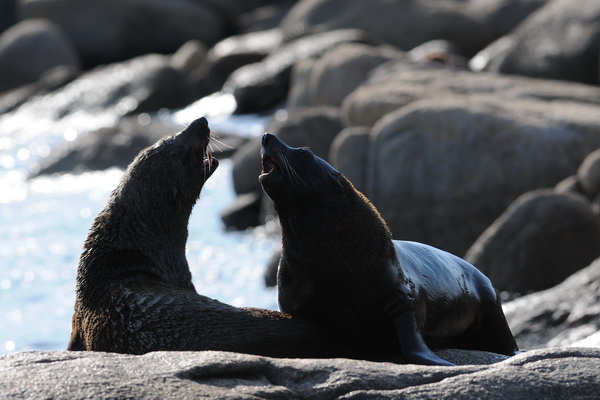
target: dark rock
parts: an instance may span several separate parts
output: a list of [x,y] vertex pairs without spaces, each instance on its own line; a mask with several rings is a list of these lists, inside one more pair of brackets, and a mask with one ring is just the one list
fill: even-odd
[[592,210],[590,202],[582,196],[572,193],[558,193],[553,190],[540,190],[527,193],[521,196],[480,236],[467,253],[465,259],[474,265],[490,278],[497,290],[522,293],[546,289],[556,285],[575,272],[587,266],[600,255],[600,219]]
[[236,113],[244,113],[265,111],[285,100],[290,86],[291,69],[295,63],[301,60],[323,54],[327,50],[339,44],[347,42],[354,42],[373,43],[373,39],[363,32],[355,30],[336,30],[329,32],[321,33],[298,39],[286,44],[272,53],[260,62],[247,65],[235,71],[226,82],[223,89],[233,94],[237,103]]
[[577,171],[577,179],[583,191],[590,199],[594,199],[600,192],[600,150],[596,150],[587,156]]
[[3,397],[7,399],[59,398],[63,399],[104,398],[153,399],[159,398],[294,399],[357,399],[369,398],[388,399],[512,399],[516,400],[545,399],[593,399],[600,391],[600,382],[597,378],[600,367],[600,349],[548,349],[531,351],[500,362],[504,357],[483,352],[448,350],[443,353],[447,359],[464,365],[453,367],[439,367],[382,363],[344,359],[278,359],[222,352],[156,352],[140,356],[93,352],[23,352],[0,357],[0,368],[3,372]]
[[367,168],[367,159],[370,127],[353,127],[344,129],[337,135],[332,144],[329,158],[333,166],[351,181],[357,190],[365,193],[366,187],[366,181],[365,172]]
[[508,303],[503,308],[512,331],[521,349],[525,350],[538,348],[560,346],[577,346],[581,345],[600,346],[600,280],[600,260],[596,260],[588,267],[577,272],[555,287],[519,298]]
[[456,96],[467,94],[492,94],[507,101],[514,99],[534,99],[554,101],[572,101],[595,104],[600,103],[600,87],[573,83],[485,73],[476,74],[471,72],[442,69],[414,69],[401,62],[381,66],[374,71],[372,78],[348,96],[342,106],[343,117],[348,126],[372,126],[384,115],[415,101],[427,98],[438,98]]
[[81,136],[72,142],[68,142],[54,150],[50,155],[33,167],[28,178],[56,173],[63,173],[67,172],[78,173],[94,170],[103,170],[112,167],[126,168],[127,166],[141,150],[157,142],[162,136],[179,131],[183,127],[174,125],[168,125],[157,119],[152,119],[147,113],[142,115],[125,118],[116,125],[111,127],[102,128],[94,132]]
[[473,70],[480,71],[488,71],[581,82],[594,84],[598,83],[600,48],[600,3],[595,0],[582,0],[575,2],[568,0],[554,0],[538,10],[528,18],[514,31],[491,44],[474,57],[470,63]]
[[272,4],[259,7],[241,15],[237,20],[237,24],[239,27],[241,32],[245,33],[263,31],[278,28],[286,14],[287,14],[296,1],[297,0],[283,0]]
[[0,33],[7,29],[16,23],[17,23],[17,14],[16,12],[17,0],[0,0]]
[[59,27],[51,22],[43,20],[26,20],[11,27],[0,36],[0,92],[15,88],[22,85],[33,83],[39,79],[46,73],[58,67],[65,67],[74,71],[78,71],[80,62],[71,44]]
[[291,93],[297,93],[302,92],[293,86],[306,87],[307,93],[306,104],[299,103],[295,98],[288,97],[288,107],[309,106],[334,106],[339,107],[346,96],[366,80],[371,70],[388,61],[401,59],[405,57],[404,53],[385,46],[379,47],[356,43],[347,43],[335,47],[327,51],[313,64],[308,77],[293,81]]
[[23,18],[44,18],[54,22],[60,26],[73,43],[86,66],[90,66],[122,60],[148,53],[172,53],[187,41],[196,39],[210,47],[225,35],[225,22],[222,14],[206,2],[200,2],[184,0],[159,1],[155,0],[105,0],[101,1],[91,0],[30,0],[21,3],[20,10]]
[[528,15],[547,1],[545,0],[520,0],[508,2],[504,0],[475,1],[449,0],[442,2],[435,0],[408,1],[400,0],[370,0],[367,8],[363,3],[352,0],[308,0],[300,2],[291,10],[282,23],[286,37],[291,38],[336,29],[351,28],[365,30],[386,42],[406,51],[426,42],[437,39],[444,39],[456,43],[465,55],[471,56],[495,39],[509,32]]
[[237,196],[233,204],[230,205],[220,212],[220,218],[227,228],[237,230],[244,230],[248,228],[257,226],[261,224],[260,217],[259,219],[260,214],[262,194],[256,191],[242,194]]
[[571,192],[580,194],[584,193],[580,183],[579,182],[576,175],[571,175],[558,183],[555,187],[556,192],[559,193]]
[[280,29],[271,29],[273,30],[255,32],[229,37],[216,44],[208,53],[206,61],[198,71],[196,71],[193,80],[199,88],[200,96],[211,94],[221,89],[229,76],[236,70],[248,64],[259,62],[280,45],[282,40],[282,35]]
[[479,235],[522,193],[538,188],[551,187],[575,172],[585,157],[600,146],[600,106],[587,104],[514,99],[508,102],[498,96],[451,96],[414,103],[384,117],[371,129],[367,162],[367,195],[378,208],[396,238],[424,242],[462,256]]

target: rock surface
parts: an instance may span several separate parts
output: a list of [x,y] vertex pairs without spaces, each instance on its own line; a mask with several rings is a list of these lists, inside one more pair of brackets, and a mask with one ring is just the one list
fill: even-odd
[[590,346],[600,347],[600,279],[600,260],[597,260],[589,266],[577,272],[555,287],[525,296],[509,302],[504,307],[504,311],[514,336],[521,350],[559,346],[570,346],[584,343]]
[[24,352],[0,357],[2,397],[6,399],[18,399],[59,398],[63,399],[104,398],[152,399],[159,398],[294,399],[360,399],[364,398],[395,399],[401,398],[418,399],[530,399],[534,398],[557,399],[593,399],[600,393],[600,382],[597,378],[600,367],[600,349],[573,348],[530,351],[501,362],[502,357],[487,353],[446,350],[442,354],[453,361],[471,365],[451,367],[437,367],[380,363],[343,359],[276,359],[222,352],[159,352],[138,356],[104,353],[50,352]]
[[295,37],[334,29],[351,28],[360,29],[370,33],[384,41],[401,49],[408,50],[428,41],[436,39],[445,39],[456,43],[465,54],[472,55],[494,39],[508,32],[533,11],[545,3],[545,0],[519,0],[515,1],[495,0],[480,1],[448,0],[444,1],[434,0],[407,1],[401,0],[370,0],[367,8],[363,3],[352,0],[305,0],[300,2],[291,10],[282,23],[282,27],[287,37]]

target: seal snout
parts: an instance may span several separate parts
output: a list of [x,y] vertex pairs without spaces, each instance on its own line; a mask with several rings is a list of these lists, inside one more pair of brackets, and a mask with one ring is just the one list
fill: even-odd
[[278,166],[277,161],[272,155],[271,148],[278,141],[277,137],[269,133],[264,133],[261,139],[262,147],[261,156],[261,164],[262,166],[261,175],[267,175],[272,172],[276,170]]

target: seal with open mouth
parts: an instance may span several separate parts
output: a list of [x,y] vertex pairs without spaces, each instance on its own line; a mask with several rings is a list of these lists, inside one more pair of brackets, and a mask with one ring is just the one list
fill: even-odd
[[207,150],[211,138],[207,120],[201,117],[181,132],[164,138],[155,145],[141,152],[127,169],[120,183],[94,221],[85,241],[78,268],[76,296],[69,350],[90,350],[138,354],[161,350],[222,350],[278,357],[312,357],[328,355],[331,347],[325,344],[318,330],[310,322],[275,311],[234,307],[198,294],[194,288],[185,254],[190,214],[204,184],[220,164]]
[[503,313],[497,293],[488,278],[466,261],[441,250],[415,242],[393,240],[387,225],[373,205],[337,170],[306,148],[292,148],[273,135],[267,133],[262,136],[262,173],[259,178],[264,190],[274,203],[282,228],[282,252],[278,272],[278,299],[281,310],[294,316],[307,318],[314,322],[356,358],[369,358],[401,355],[406,361],[419,364],[453,365],[434,354],[428,347],[473,349],[512,355],[518,350]]

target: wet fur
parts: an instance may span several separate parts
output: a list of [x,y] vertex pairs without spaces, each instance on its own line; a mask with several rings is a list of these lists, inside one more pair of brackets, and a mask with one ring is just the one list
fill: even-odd
[[357,357],[390,356],[401,352],[394,325],[397,318],[406,313],[414,316],[420,333],[431,347],[475,349],[513,355],[517,347],[503,314],[497,294],[486,277],[465,261],[442,251],[418,243],[394,241],[387,225],[371,202],[342,175],[327,163],[306,149],[290,147],[272,135],[263,137],[263,173],[259,180],[273,202],[281,221],[283,248],[278,273],[279,304],[282,310],[294,316],[301,316],[315,322]]
[[333,348],[325,343],[318,330],[308,322],[279,312],[249,308],[236,308],[201,295],[195,291],[185,254],[189,216],[204,184],[218,165],[216,158],[205,162],[209,140],[209,130],[205,118],[195,121],[181,133],[167,137],[139,154],[129,167],[104,208],[96,218],[85,241],[78,268],[76,299],[69,350],[87,350],[139,354],[160,350],[223,350],[279,357],[312,357],[329,355]]

